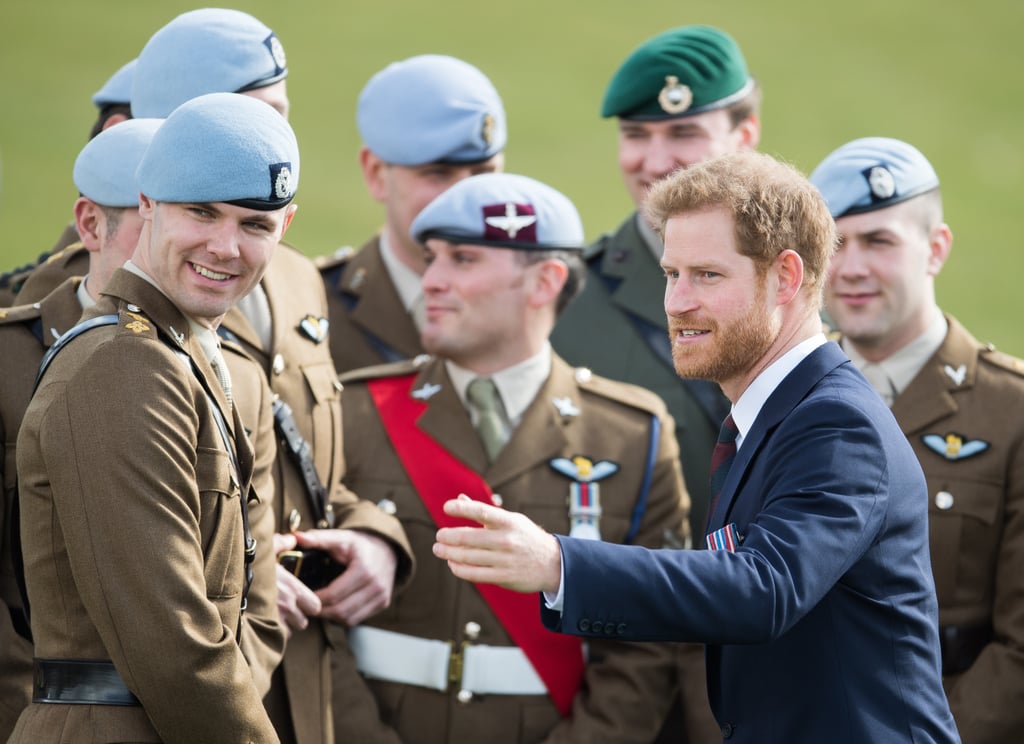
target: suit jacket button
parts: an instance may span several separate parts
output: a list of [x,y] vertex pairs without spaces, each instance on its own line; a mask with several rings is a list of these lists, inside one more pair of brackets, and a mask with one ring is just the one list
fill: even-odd
[[590,629],[590,621],[586,619],[582,619],[578,621],[578,630],[582,632],[588,632]]
[[601,621],[594,621],[591,625],[592,632],[597,633],[601,633],[604,626]]
[[734,732],[734,728],[733,724],[726,722],[721,727],[721,732],[724,739],[730,739]]

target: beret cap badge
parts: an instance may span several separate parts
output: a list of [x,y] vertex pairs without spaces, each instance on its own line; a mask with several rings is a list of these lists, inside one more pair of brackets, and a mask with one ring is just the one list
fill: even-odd
[[494,116],[488,113],[483,116],[481,128],[481,137],[486,146],[490,147],[493,143],[496,123]]
[[886,200],[892,198],[896,192],[896,188],[895,179],[891,171],[883,165],[877,165],[867,170],[865,174],[872,197],[877,200]]
[[667,75],[665,79],[665,85],[658,94],[658,104],[668,114],[680,114],[689,108],[693,100],[692,90],[687,86],[680,83],[678,77],[673,75]]

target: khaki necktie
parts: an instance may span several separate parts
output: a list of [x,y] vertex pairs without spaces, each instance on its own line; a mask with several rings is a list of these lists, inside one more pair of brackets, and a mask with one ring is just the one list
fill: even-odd
[[230,374],[218,344],[210,360],[211,365],[224,392],[229,404],[233,405]]
[[491,378],[479,377],[472,380],[467,388],[467,398],[479,414],[476,427],[490,462],[494,462],[506,442],[508,435],[507,417],[497,387]]

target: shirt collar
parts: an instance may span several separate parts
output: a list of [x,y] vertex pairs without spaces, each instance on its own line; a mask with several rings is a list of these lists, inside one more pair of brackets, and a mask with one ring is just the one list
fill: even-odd
[[[550,344],[546,342],[544,347],[540,353],[522,362],[490,375],[497,387],[510,423],[515,427],[550,375],[552,364],[552,354]],[[445,366],[456,391],[464,405],[469,408],[466,397],[466,389],[471,381],[480,375],[461,367],[446,359]]]
[[422,293],[421,281],[422,277],[403,263],[395,254],[387,237],[387,232],[381,232],[379,239],[381,257],[386,269],[407,312],[411,312],[415,303]]
[[[922,334],[905,346],[879,362],[870,362],[864,358],[852,343],[845,336],[841,342],[841,346],[858,370],[864,373],[869,366],[879,367],[892,387],[892,391],[896,396],[906,389],[928,361],[940,348],[948,332],[948,324],[943,314],[936,309],[933,319]],[[865,374],[869,379],[875,379],[875,375]]]
[[737,448],[742,444],[743,439],[752,426],[765,403],[782,381],[812,352],[828,341],[823,333],[818,333],[799,343],[784,354],[759,374],[747,388],[733,407],[731,412],[739,433],[737,437]]

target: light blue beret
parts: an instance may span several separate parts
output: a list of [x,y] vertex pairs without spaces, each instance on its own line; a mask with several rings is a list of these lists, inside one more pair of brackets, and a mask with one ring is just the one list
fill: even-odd
[[136,171],[155,133],[162,123],[162,119],[129,119],[98,134],[87,143],[76,159],[73,171],[73,180],[80,193],[94,202],[107,207],[124,208],[138,206],[139,188]]
[[175,110],[156,133],[139,166],[138,175],[139,190],[152,199],[165,202],[227,202],[248,208],[269,211],[286,206],[293,198],[299,177],[299,151],[295,136],[288,122],[271,106],[252,97],[231,93],[214,93],[192,99]]
[[92,97],[91,101],[97,108],[101,109],[108,105],[121,104],[129,104],[131,99],[131,91],[134,72],[138,59],[134,59],[118,69]]
[[504,173],[489,173],[471,176],[456,183],[429,203],[413,221],[409,232],[417,241],[424,242],[429,238],[440,238],[454,242],[537,250],[582,250],[584,239],[582,223],[574,204],[559,191],[528,177]]
[[473,65],[453,57],[441,55],[421,55],[391,64],[373,76],[360,93],[357,108],[358,129],[366,146],[385,162],[405,166],[415,166],[434,162],[467,163],[485,161],[503,150],[507,141],[506,118],[501,98],[488,78]]
[[852,141],[831,152],[815,169],[809,178],[822,194],[834,218],[877,210],[894,205],[938,188],[939,179],[929,161],[913,146],[896,139],[877,137],[870,137]]
[[139,56],[131,91],[132,114],[137,117],[167,117],[175,108],[191,98],[214,92],[241,92],[267,86],[287,77],[286,59],[283,47],[271,29],[249,14],[236,10],[204,8],[181,14],[155,33],[146,44]]

